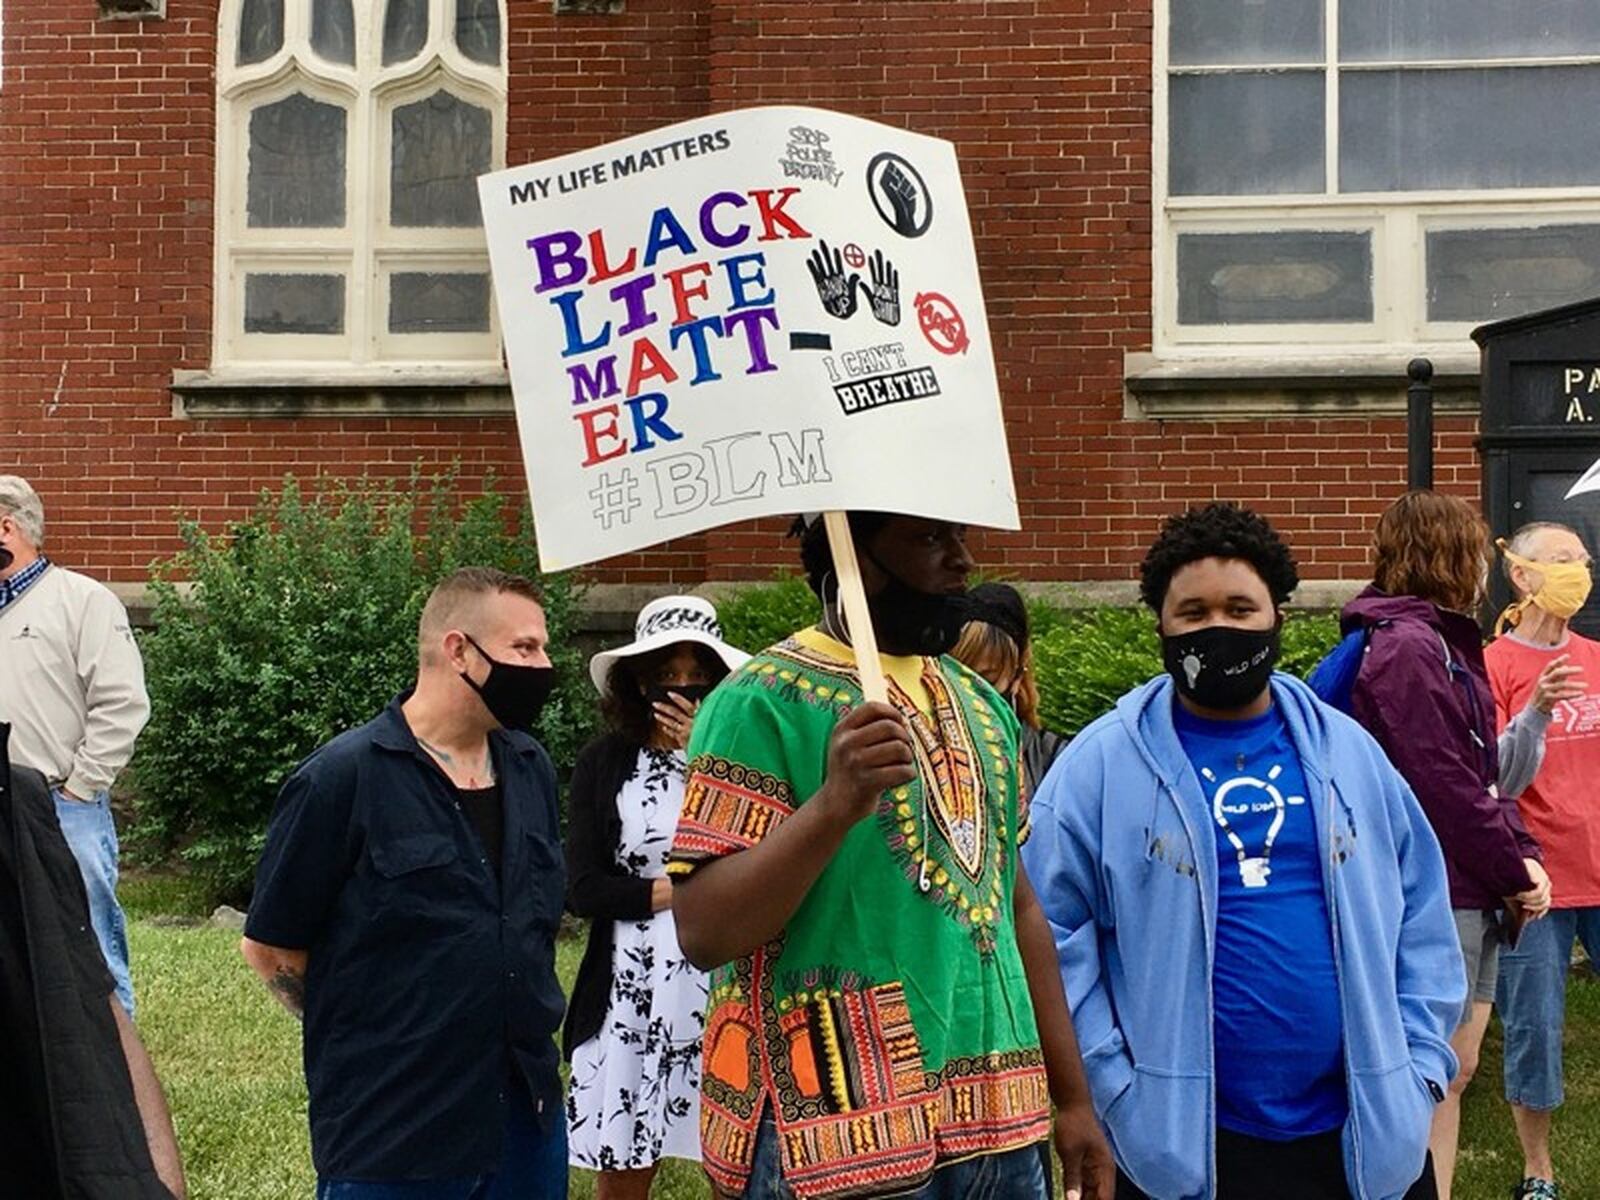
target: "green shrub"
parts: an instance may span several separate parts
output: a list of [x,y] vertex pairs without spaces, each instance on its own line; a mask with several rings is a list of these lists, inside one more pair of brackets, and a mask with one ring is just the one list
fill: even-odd
[[[277,790],[297,763],[333,735],[366,722],[415,677],[417,618],[433,583],[460,565],[488,565],[537,578],[538,565],[530,514],[493,491],[462,504],[449,474],[400,490],[391,485],[323,485],[306,494],[291,477],[278,495],[265,492],[249,517],[214,535],[189,518],[180,523],[184,550],[154,570],[154,628],[141,639],[154,714],[140,741],[130,774],[136,801],[133,837],[147,848],[180,854],[221,900],[245,897]],[[537,731],[561,770],[588,732],[593,710],[571,635],[576,616],[577,586],[568,576],[550,576],[541,581],[559,683]]]
[[[1145,609],[1097,607],[1078,610],[1059,610],[1059,617],[1034,643],[1036,678],[1040,689],[1042,717],[1046,727],[1073,735],[1113,706],[1122,694],[1164,671],[1153,616]],[[1290,612],[1285,620],[1279,669],[1305,678],[1338,640],[1338,621],[1332,614]]]
[[[1152,616],[1147,609],[1098,606],[1071,608],[1032,598],[1029,608],[1041,709],[1047,727],[1072,735],[1114,706],[1119,696],[1164,671]],[[772,582],[742,589],[718,605],[725,635],[730,643],[753,653],[818,620],[821,608],[802,577],[779,575]],[[1337,616],[1318,612],[1291,612],[1286,617],[1279,669],[1305,677],[1339,639]]]
[[1041,719],[1047,728],[1072,735],[1110,709],[1122,694],[1163,671],[1159,645],[1150,613],[1142,609],[1099,607],[1076,610],[1033,641],[1035,676],[1040,692]]
[[1028,599],[1027,605],[1029,626],[1032,637],[1036,640],[1069,623],[1073,610],[1041,598]]
[[821,611],[820,603],[802,576],[779,574],[769,583],[744,588],[717,603],[718,614],[727,643],[749,653],[758,653],[796,631],[818,623]]
[[1337,643],[1340,636],[1338,614],[1325,612],[1293,613],[1285,623],[1279,669],[1306,678]]

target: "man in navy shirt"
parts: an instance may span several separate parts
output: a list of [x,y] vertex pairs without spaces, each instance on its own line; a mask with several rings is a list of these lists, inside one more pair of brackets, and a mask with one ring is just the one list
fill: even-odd
[[306,760],[285,783],[271,821],[242,945],[243,955],[287,1009],[302,1019],[318,1200],[555,1200],[566,1196],[565,1138],[555,1043],[565,1003],[554,971],[554,944],[564,891],[554,775],[546,752],[527,732],[552,686],[545,619],[535,587],[524,578],[467,567],[438,584],[420,616],[418,682],[367,725],[337,737]]
[[1142,595],[1157,615],[1167,673],[1122,698],[1115,711],[1085,729],[1058,759],[1034,798],[1023,859],[1050,922],[1097,1112],[1108,1131],[1119,1167],[1118,1200],[1350,1200],[1423,1200],[1436,1194],[1426,1155],[1430,1119],[1457,1066],[1448,1041],[1465,999],[1466,983],[1438,844],[1416,800],[1370,736],[1292,676],[1275,673],[1283,607],[1299,581],[1290,553],[1267,523],[1246,509],[1214,504],[1170,519],[1142,565]]

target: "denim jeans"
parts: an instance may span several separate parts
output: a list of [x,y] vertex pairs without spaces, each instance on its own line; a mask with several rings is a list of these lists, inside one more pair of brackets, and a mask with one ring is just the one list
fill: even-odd
[[1553,909],[1545,918],[1525,924],[1515,949],[1503,949],[1496,1002],[1504,1028],[1504,1090],[1507,1101],[1530,1109],[1549,1110],[1558,1107],[1564,1099],[1562,1055],[1567,977],[1574,938],[1580,939],[1592,962],[1600,963],[1600,908]]
[[91,923],[116,989],[117,998],[131,1019],[134,1010],[125,917],[117,896],[119,846],[107,792],[102,792],[86,802],[69,798],[58,789],[53,792],[58,821],[65,840],[79,868],[87,894]]
[[[897,1200],[1046,1200],[1047,1180],[1038,1147],[1031,1145],[1017,1149],[953,1162],[938,1169],[928,1183],[912,1191],[893,1193]],[[742,1200],[795,1200],[793,1191],[782,1181],[778,1138],[771,1116],[764,1117],[758,1129],[751,1176]]]
[[381,1182],[319,1178],[315,1200],[566,1200],[568,1189],[566,1126],[558,1110],[547,1131],[543,1130],[524,1086],[509,1089],[504,1149],[498,1168],[489,1173],[433,1180]]

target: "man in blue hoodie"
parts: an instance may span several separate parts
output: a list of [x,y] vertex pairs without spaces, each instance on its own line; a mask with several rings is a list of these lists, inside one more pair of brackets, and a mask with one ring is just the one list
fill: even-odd
[[1291,676],[1274,673],[1284,605],[1299,582],[1293,559],[1270,525],[1249,510],[1219,503],[1170,518],[1143,563],[1141,595],[1157,614],[1167,674],[1137,689],[1072,742],[1040,786],[1022,856],[1051,925],[1093,1098],[1120,1165],[1118,1200],[1397,1200],[1424,1200],[1435,1195],[1427,1149],[1430,1120],[1457,1067],[1448,1040],[1465,1002],[1466,982],[1440,847],[1412,793],[1369,735]]

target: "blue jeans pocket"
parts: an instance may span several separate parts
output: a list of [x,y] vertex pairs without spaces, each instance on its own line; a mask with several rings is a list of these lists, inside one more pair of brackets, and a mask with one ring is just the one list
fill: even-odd
[[108,795],[103,792],[86,801],[72,799],[57,789],[52,792],[58,820],[64,839],[78,866],[87,897],[91,925],[116,986],[118,999],[131,1017],[134,1010],[125,919],[116,891],[119,875],[119,849]]
[[1568,963],[1577,926],[1577,910],[1557,910],[1539,921],[1528,923],[1516,948],[1502,954],[1496,1004],[1504,1028],[1503,1083],[1507,1101],[1538,1111],[1557,1108],[1564,1100],[1562,1055]]

